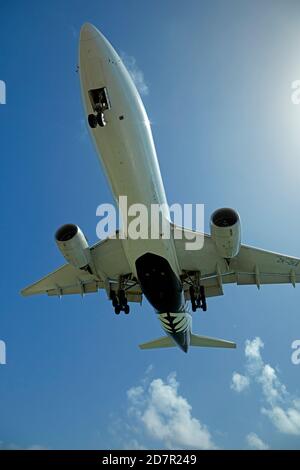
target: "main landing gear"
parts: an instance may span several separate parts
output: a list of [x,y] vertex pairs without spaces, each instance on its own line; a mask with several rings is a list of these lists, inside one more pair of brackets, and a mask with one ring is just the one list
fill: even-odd
[[130,310],[127,299],[126,294],[126,290],[128,287],[128,282],[132,276],[127,274],[128,275],[123,275],[119,277],[118,284],[118,289],[116,290],[111,290],[110,293],[110,298],[116,314],[119,315],[122,310],[125,314],[129,314]]
[[88,123],[91,128],[96,128],[98,124],[100,127],[104,127],[106,125],[106,121],[104,112],[110,109],[111,106],[110,103],[106,87],[90,90],[89,95],[92,107],[95,113],[96,114],[88,114]]
[[[207,306],[204,286],[201,285],[201,279],[200,272],[194,272],[186,271],[182,279],[185,285],[188,289],[189,295],[185,296],[191,300],[192,311],[194,312],[198,309],[202,309],[203,311],[207,311]],[[186,289],[185,290],[186,293]]]
[[199,292],[196,294],[195,288],[191,285],[189,289],[192,307],[192,311],[195,312],[198,308],[204,310],[202,311],[207,311],[207,307],[205,293],[203,285],[199,287]]
[[125,314],[129,314],[130,310],[130,308],[127,302],[127,300],[124,289],[120,289],[117,295],[115,291],[111,291],[111,296],[112,304],[114,308],[115,312],[115,314],[119,315],[122,310]]

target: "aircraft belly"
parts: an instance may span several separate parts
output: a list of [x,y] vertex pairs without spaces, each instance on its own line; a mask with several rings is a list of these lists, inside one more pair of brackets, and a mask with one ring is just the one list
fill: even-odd
[[[105,113],[106,126],[96,128],[91,130],[98,157],[103,166],[111,187],[115,199],[117,204],[120,196],[127,196],[127,207],[137,203],[144,204],[150,210],[151,204],[164,204],[167,208],[167,203],[149,122],[145,109],[133,83],[126,69],[113,48],[96,39],[81,46],[80,55],[80,70],[82,93],[87,115],[94,112],[88,90],[106,87],[111,105]],[[151,240],[150,236],[146,239],[133,240],[129,238],[122,242],[126,256],[133,272],[136,275],[135,262],[141,255],[147,252],[153,252],[168,259],[174,271],[179,275],[179,268],[173,239],[165,239]],[[165,208],[164,217],[169,220],[169,211]]]

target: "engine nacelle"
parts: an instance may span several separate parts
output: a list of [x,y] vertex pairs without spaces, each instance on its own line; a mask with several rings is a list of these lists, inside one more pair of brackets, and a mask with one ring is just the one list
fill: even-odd
[[210,222],[211,236],[216,246],[218,254],[222,257],[229,259],[235,257],[239,252],[241,244],[241,226],[239,214],[231,208],[221,208],[212,213]]
[[55,235],[55,239],[58,247],[60,251],[68,263],[79,269],[89,269],[91,262],[91,256],[88,243],[84,235],[81,230],[77,225],[71,224],[66,224],[61,227],[56,231]]

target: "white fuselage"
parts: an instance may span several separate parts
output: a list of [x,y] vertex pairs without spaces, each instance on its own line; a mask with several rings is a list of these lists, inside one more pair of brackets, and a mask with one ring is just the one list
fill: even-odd
[[[79,65],[82,93],[86,116],[94,118],[93,114],[99,115],[98,108],[91,96],[97,89],[96,96],[101,90],[106,89],[110,106],[103,113],[107,125],[89,122],[97,153],[106,173],[117,205],[121,196],[127,196],[127,208],[135,204],[143,204],[148,210],[148,224],[150,230],[151,220],[151,205],[158,205],[163,208],[162,215],[166,225],[170,227],[170,216],[148,117],[138,92],[126,68],[117,53],[106,39],[96,28],[86,23],[81,29],[80,42],[80,56]],[[165,237],[163,225],[156,240],[149,235],[147,239],[142,238],[132,239],[129,234],[122,241],[124,252],[132,272],[139,280],[144,293],[157,312],[164,331],[186,352],[190,343],[191,317],[186,307],[180,277],[180,270],[172,236]],[[127,219],[127,214],[120,204],[119,208],[123,221]]]
[[[144,204],[149,210],[152,204],[159,204],[165,206],[164,215],[165,219],[169,220],[169,213],[152,134],[148,117],[138,92],[128,72],[120,58],[112,46],[100,32],[90,24],[85,24],[81,30],[80,43],[80,58],[79,67],[83,99],[87,116],[93,112],[88,90],[106,87],[112,108],[105,112],[106,126],[92,129],[93,139],[101,162],[106,172],[117,205],[120,196],[127,196],[128,206],[136,203]],[[135,261],[144,253],[149,252],[159,255],[167,259],[171,267],[178,277],[180,273],[174,245],[173,239],[146,240],[142,239],[132,241],[129,237],[123,241],[124,251],[133,273],[136,273]],[[125,214],[121,214],[124,220]]]

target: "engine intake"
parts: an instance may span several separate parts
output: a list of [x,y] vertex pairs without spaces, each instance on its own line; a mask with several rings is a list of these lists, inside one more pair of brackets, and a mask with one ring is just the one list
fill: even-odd
[[241,244],[241,224],[239,214],[234,210],[230,208],[221,208],[212,213],[210,222],[211,236],[216,246],[218,254],[224,258],[229,259],[235,257],[239,252]]
[[58,247],[60,251],[68,263],[79,269],[85,269],[89,270],[89,267],[91,263],[91,256],[89,246],[85,236],[81,230],[77,225],[71,224],[65,224],[56,231],[55,235],[55,239]]

